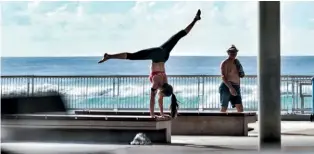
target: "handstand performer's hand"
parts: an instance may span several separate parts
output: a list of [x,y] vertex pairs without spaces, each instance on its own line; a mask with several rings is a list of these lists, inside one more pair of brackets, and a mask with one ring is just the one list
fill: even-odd
[[171,118],[171,116],[167,114],[163,114],[159,116],[158,119],[166,119]]
[[157,118],[159,116],[154,115],[156,114],[151,115],[153,114],[149,115],[152,117],[150,118]]

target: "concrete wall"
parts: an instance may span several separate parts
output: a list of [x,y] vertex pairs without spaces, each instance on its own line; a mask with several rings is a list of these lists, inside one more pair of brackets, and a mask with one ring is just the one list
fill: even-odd
[[[180,111],[178,117],[172,120],[171,131],[173,135],[208,135],[231,136],[248,136],[248,123],[253,123],[257,121],[256,113],[230,113],[208,112],[204,112]],[[149,112],[145,111],[121,111],[117,112],[111,111],[105,111],[76,111],[75,114],[98,115],[134,115],[138,116],[149,115]]]
[[176,119],[172,121],[172,135],[203,135],[236,136],[247,136],[248,130],[247,132],[248,123],[247,119],[245,117],[219,116],[181,116]]

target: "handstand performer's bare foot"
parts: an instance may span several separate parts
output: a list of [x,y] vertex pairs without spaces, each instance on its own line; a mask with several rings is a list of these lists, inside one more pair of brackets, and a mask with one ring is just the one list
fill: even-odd
[[109,55],[106,53],[105,53],[102,60],[101,60],[97,63],[102,63],[108,60],[109,59]]
[[194,19],[194,20],[199,21],[197,20],[201,20],[201,11],[202,10],[198,9],[197,13]]
[[152,113],[150,113],[151,118],[156,118],[157,117],[154,112]]

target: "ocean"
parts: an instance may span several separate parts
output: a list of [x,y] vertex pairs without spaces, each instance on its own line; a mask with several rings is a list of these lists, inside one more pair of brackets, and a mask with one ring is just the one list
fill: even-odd
[[[1,75],[145,75],[149,74],[149,67],[150,61],[139,61],[117,60],[110,60],[102,64],[96,64],[101,57],[43,57],[17,58],[1,57]],[[166,68],[167,74],[172,75],[220,75],[219,66],[222,60],[227,57],[195,57],[191,56],[181,57],[172,56],[167,63]],[[291,56],[289,57],[282,57],[281,62],[281,75],[314,75],[314,56]],[[247,75],[257,75],[257,57],[239,57],[245,69]]]
[[[55,78],[51,79],[45,78],[36,78],[31,80],[24,78],[15,79],[9,78],[1,78],[1,95],[30,94],[47,91],[58,91],[66,96],[71,108],[148,108],[150,84],[146,76],[142,78],[122,78],[118,80],[113,78]],[[100,57],[31,57],[25,58],[1,57],[1,76],[31,75],[58,76],[74,76],[81,75],[90,76],[123,75],[149,75],[149,69],[150,61],[110,60],[102,64],[97,64]],[[202,80],[196,77],[188,78],[170,78],[170,83],[174,84],[175,90],[181,103],[181,108],[219,108],[219,98],[218,87],[221,81],[219,77],[213,78],[205,78]],[[166,65],[167,75],[219,75],[220,71],[219,68],[221,61],[227,57],[207,57],[185,56],[187,57],[171,56]],[[314,76],[314,56],[292,56],[281,58],[281,75],[291,75]],[[293,83],[290,81],[282,81],[282,107],[289,109],[300,108],[301,99],[298,95],[298,84]],[[246,108],[257,109],[257,81],[255,77],[254,79],[243,79],[242,84],[242,93],[244,104]],[[256,57],[238,57],[242,64],[247,75],[257,75],[257,61]],[[311,98],[306,97],[305,100],[305,108],[312,108]],[[307,94],[312,94],[312,86],[305,86],[302,91]]]

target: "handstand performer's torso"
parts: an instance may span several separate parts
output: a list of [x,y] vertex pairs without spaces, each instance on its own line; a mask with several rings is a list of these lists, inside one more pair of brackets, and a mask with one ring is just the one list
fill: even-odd
[[164,62],[160,62],[156,63],[152,62],[151,67],[151,72],[165,72],[165,63]]
[[159,85],[158,88],[162,86],[165,83],[167,83],[167,77],[165,73],[165,64],[164,62],[160,62],[156,63],[152,62],[151,66],[150,79],[152,83],[154,81],[152,81],[154,77],[154,80],[155,84]]

